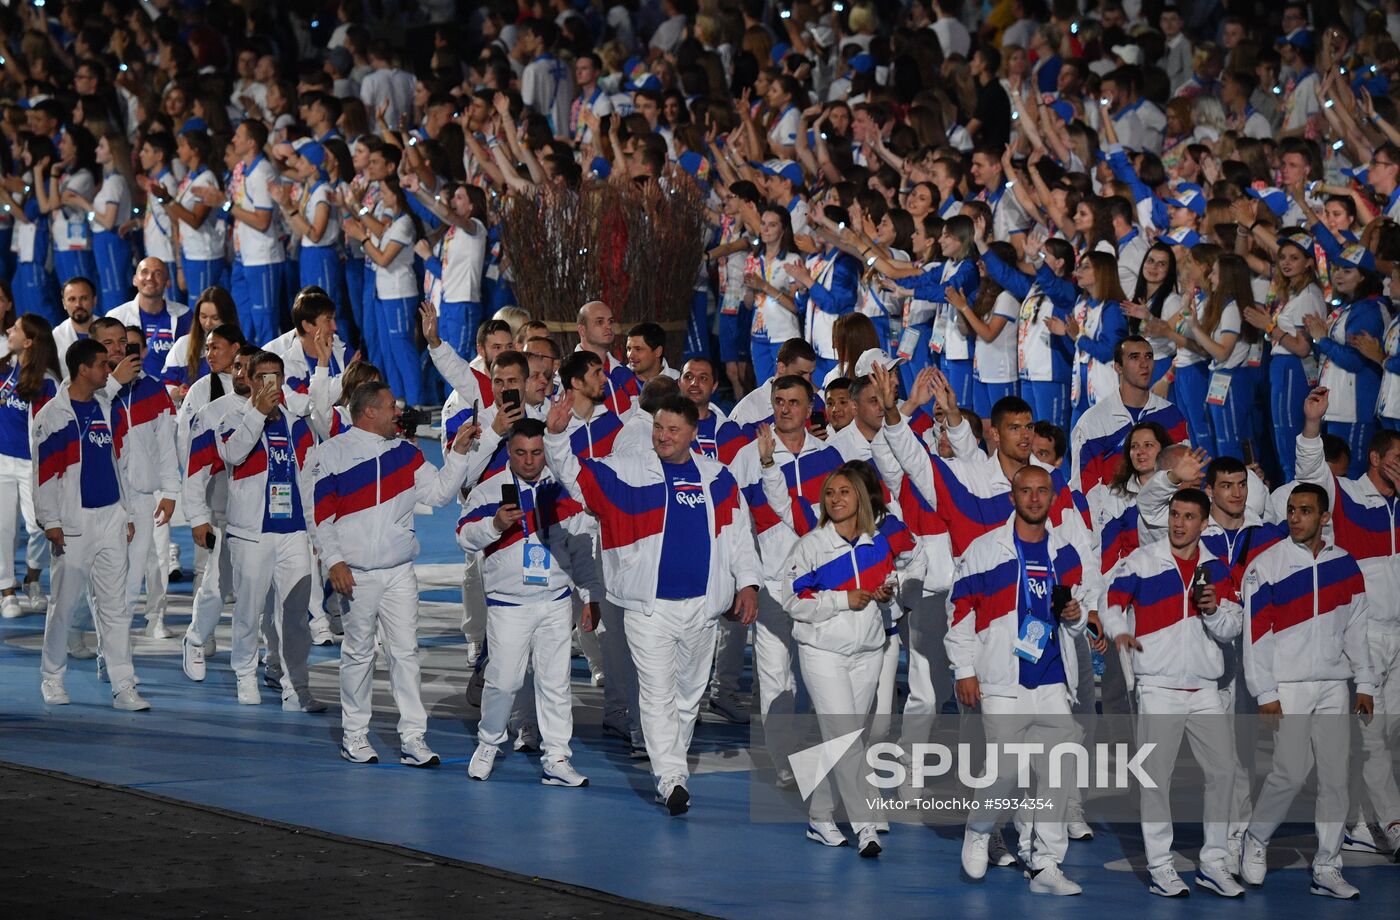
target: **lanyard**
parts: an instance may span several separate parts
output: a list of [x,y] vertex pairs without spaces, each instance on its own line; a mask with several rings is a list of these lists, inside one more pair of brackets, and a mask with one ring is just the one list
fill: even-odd
[[[536,500],[538,493],[538,484],[527,484],[531,499],[531,511],[520,519],[524,539],[528,541],[531,534],[532,519],[535,531],[543,541],[544,529],[541,525],[538,505]],[[512,471],[512,478],[517,490],[517,494],[521,499],[521,505],[523,511],[523,498],[525,490],[516,476]]]

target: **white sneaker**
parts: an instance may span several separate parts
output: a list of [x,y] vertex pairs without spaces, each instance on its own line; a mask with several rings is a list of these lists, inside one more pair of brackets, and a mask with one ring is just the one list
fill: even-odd
[[127,711],[145,711],[151,708],[149,703],[138,694],[133,683],[129,681],[123,683],[117,687],[113,695],[113,707],[118,710]]
[[373,764],[378,762],[378,754],[368,740],[367,731],[345,732],[340,749],[340,755],[347,761],[358,764]]
[[83,633],[79,630],[70,629],[68,635],[68,656],[78,660],[90,660],[98,657],[96,651],[85,644]]
[[25,601],[23,605],[28,613],[37,614],[43,614],[47,612],[50,599],[43,593],[41,585],[38,581],[24,583]]
[[1225,863],[1221,861],[1211,862],[1203,862],[1198,865],[1195,877],[1196,886],[1220,896],[1228,898],[1241,897],[1244,893],[1244,888],[1234,879]]
[[1000,830],[991,832],[988,842],[987,855],[989,865],[999,867],[1014,867],[1018,862],[1015,857],[1006,846]]
[[335,644],[335,638],[325,618],[317,618],[310,621],[310,631],[312,644],[318,646],[331,646]]
[[317,713],[326,711],[327,707],[325,703],[317,699],[306,689],[294,691],[284,691],[282,699],[282,710],[290,712]]
[[1400,821],[1396,821],[1388,825],[1384,830],[1385,836],[1393,860],[1400,861]]
[[1149,890],[1152,894],[1168,898],[1187,897],[1190,893],[1189,889],[1181,879],[1178,873],[1170,864],[1159,868],[1149,870],[1150,881]]
[[525,753],[538,753],[541,748],[541,741],[537,727],[533,725],[525,725],[520,727],[513,742],[513,751]]
[[474,668],[481,654],[481,642],[473,640],[468,640],[466,650],[466,655],[468,666]]
[[489,778],[500,750],[497,746],[482,742],[478,744],[469,764],[468,774],[471,779],[484,781]]
[[441,762],[439,756],[427,746],[421,733],[404,736],[401,740],[400,764],[420,768],[437,766]]
[[835,822],[831,821],[817,821],[809,820],[806,831],[806,838],[828,847],[848,846],[848,841]]
[[1267,872],[1266,855],[1266,847],[1246,832],[1243,842],[1240,877],[1249,884],[1255,886],[1262,885]]
[[159,611],[152,616],[148,616],[146,634],[148,638],[159,639],[166,639],[173,638],[175,634],[166,627],[164,620],[164,611]]
[[878,836],[878,832],[874,824],[866,824],[859,827],[857,832],[858,840],[858,854],[863,858],[874,858],[879,856],[883,848]]
[[542,772],[541,783],[545,785],[560,786],[575,788],[588,786],[588,779],[576,770],[566,758],[545,758],[542,762]]
[[1242,837],[1232,837],[1228,840],[1227,847],[1226,869],[1233,876],[1238,878],[1241,874],[1242,853],[1243,849]]
[[985,876],[989,860],[988,850],[989,834],[976,832],[969,828],[965,829],[964,839],[961,851],[961,863],[964,871],[971,879],[981,879]]
[[1339,869],[1335,868],[1327,868],[1322,870],[1313,872],[1310,890],[1311,894],[1345,900],[1359,899],[1360,891],[1344,879]]
[[25,611],[21,606],[19,598],[14,595],[7,595],[0,599],[0,618],[9,619],[14,619],[24,616]]
[[193,643],[187,635],[182,642],[182,668],[186,677],[192,681],[199,682],[203,681],[206,676],[205,648]]
[[691,799],[683,777],[676,775],[663,778],[655,800],[659,803],[665,805],[670,816],[674,817],[684,814],[689,810]]
[[1360,821],[1346,829],[1343,840],[1341,849],[1345,851],[1360,852],[1374,854],[1382,851],[1376,840],[1374,834],[1367,822]]
[[256,676],[237,677],[237,700],[240,705],[258,705],[262,702]]
[[1029,886],[1031,893],[1047,894],[1059,896],[1070,896],[1082,894],[1082,887],[1066,877],[1057,865],[1051,865],[1037,872],[1030,880]]
[[69,705],[71,701],[66,691],[62,677],[51,677],[42,679],[41,688],[42,699],[46,705]]
[[1093,832],[1085,820],[1082,804],[1076,801],[1070,801],[1067,805],[1065,819],[1065,827],[1067,835],[1071,840],[1086,841],[1093,839]]

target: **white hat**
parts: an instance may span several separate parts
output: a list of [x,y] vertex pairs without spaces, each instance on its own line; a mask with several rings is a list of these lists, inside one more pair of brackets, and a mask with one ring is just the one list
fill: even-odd
[[1118,57],[1127,65],[1131,65],[1135,66],[1141,64],[1142,60],[1142,52],[1140,47],[1134,44],[1124,44],[1111,47],[1111,52]]

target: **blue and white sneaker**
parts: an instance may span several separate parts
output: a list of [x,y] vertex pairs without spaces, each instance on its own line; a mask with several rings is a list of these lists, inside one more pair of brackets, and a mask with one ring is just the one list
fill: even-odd
[[440,757],[425,744],[423,733],[417,733],[404,736],[401,740],[400,763],[407,766],[423,768],[436,766],[440,764]]
[[542,769],[541,783],[545,785],[560,786],[575,788],[588,786],[588,779],[576,770],[566,758],[544,758],[541,763]]
[[1171,898],[1185,897],[1189,896],[1190,891],[1174,868],[1170,865],[1149,870],[1150,881],[1149,892],[1155,895]]
[[838,847],[848,845],[849,841],[840,830],[837,824],[832,821],[809,821],[806,831],[806,835],[808,839],[828,847]]
[[1360,891],[1343,878],[1339,869],[1335,868],[1326,868],[1318,871],[1313,872],[1310,890],[1311,894],[1345,900],[1359,899]]
[[1223,861],[1199,863],[1194,881],[1196,886],[1222,897],[1233,898],[1243,896],[1245,889],[1232,876]]
[[357,764],[378,764],[378,754],[368,740],[368,734],[366,730],[357,732],[349,732],[344,735],[340,749],[340,754],[344,760]]
[[1374,854],[1382,853],[1382,849],[1377,843],[1373,832],[1367,822],[1361,821],[1345,829],[1341,850]]

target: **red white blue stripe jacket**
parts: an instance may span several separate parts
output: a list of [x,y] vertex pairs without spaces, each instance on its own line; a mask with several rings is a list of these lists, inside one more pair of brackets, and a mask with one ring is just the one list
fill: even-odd
[[[668,497],[662,462],[654,452],[594,459],[576,457],[567,433],[549,434],[545,438],[546,455],[552,475],[598,520],[604,583],[608,600],[626,609],[649,612],[655,600]],[[762,586],[762,575],[753,539],[747,505],[732,474],[717,462],[694,454],[706,500],[709,533],[701,536],[711,540],[706,595],[710,614],[716,616],[729,611],[738,588]]]
[[1353,479],[1339,479],[1326,466],[1321,437],[1310,439],[1299,435],[1296,440],[1296,480],[1316,483],[1328,491],[1330,500],[1332,538],[1336,545],[1355,558],[1363,574],[1369,599],[1370,628],[1383,628],[1389,631],[1400,630],[1400,497],[1382,495],[1367,475]]
[[[33,442],[36,446],[37,459],[33,466],[33,496],[36,522],[43,531],[60,526],[65,536],[82,536],[82,507],[81,484],[82,455],[79,424],[69,394],[69,383],[65,382],[58,389],[57,394],[40,409],[33,422]],[[125,459],[113,440],[114,464],[123,514],[118,520],[128,522],[131,511],[127,491]],[[100,391],[94,394],[104,423],[111,429],[113,412],[106,393]]]
[[361,570],[389,569],[414,560],[419,551],[414,522],[414,507],[420,502],[434,507],[446,505],[456,497],[466,471],[466,456],[448,448],[440,471],[425,461],[420,450],[410,441],[382,436],[355,427],[319,445],[315,467],[313,544],[322,565],[328,569],[340,562]]
[[[1124,404],[1119,391],[1115,389],[1112,393],[1106,394],[1085,412],[1073,429],[1070,446],[1071,462],[1070,485],[1088,497],[1101,488],[1108,488],[1123,453],[1125,439],[1134,422],[1133,416]],[[1172,443],[1186,442],[1188,438],[1185,420],[1180,411],[1168,400],[1150,393],[1137,422],[1156,422],[1166,429]]]
[[[457,543],[467,554],[482,553],[482,579],[489,605],[498,606],[523,606],[567,597],[572,588],[577,588],[584,604],[603,595],[597,579],[588,519],[581,506],[546,469],[535,483],[519,482],[508,468],[482,481],[472,491],[457,528]],[[525,548],[529,539],[549,547],[552,558],[547,586],[524,584]],[[502,533],[497,531],[493,519],[500,507],[502,485],[518,483],[522,510],[527,516]]]
[[[959,558],[947,604],[949,628],[944,641],[955,680],[977,677],[983,695],[1014,696],[1020,692],[1020,659],[1013,652],[1019,629],[1019,610],[1022,598],[1020,565],[1014,546],[1014,516],[1000,527],[974,539]],[[1085,589],[1083,560],[1074,542],[1059,528],[1047,527],[1055,584],[1068,587],[1086,614],[1092,597]],[[1070,697],[1075,699],[1078,667],[1074,638],[1084,630],[1088,617],[1082,614],[1076,622],[1061,622],[1058,639]]]
[[1224,672],[1222,646],[1241,634],[1242,614],[1237,589],[1227,564],[1201,545],[1196,563],[1198,572],[1203,567],[1210,584],[1215,588],[1218,606],[1214,614],[1203,614],[1191,600],[1191,586],[1186,584],[1167,540],[1137,549],[1118,563],[1112,571],[1106,609],[1100,614],[1107,638],[1113,639],[1124,634],[1134,636],[1144,649],[1132,653],[1133,672],[1138,684],[1188,690],[1213,687]]
[[291,415],[283,409],[291,442],[269,435],[266,430],[267,416],[250,401],[245,401],[243,405],[225,414],[220,423],[215,443],[219,456],[228,472],[227,528],[229,533],[244,539],[257,540],[262,537],[268,490],[267,477],[270,459],[277,460],[276,454],[284,453],[283,462],[290,460],[297,476],[297,486],[303,507],[303,519],[310,525],[314,512],[312,500],[315,439],[307,418]]
[[164,384],[155,378],[142,373],[119,391],[112,402],[114,437],[118,451],[127,456],[127,485],[132,491],[147,494],[161,493],[171,498],[179,497],[181,489],[177,449],[175,407]]
[[1355,680],[1358,693],[1373,694],[1375,685],[1366,633],[1368,609],[1364,579],[1354,557],[1331,543],[1325,543],[1316,558],[1309,547],[1287,538],[1258,556],[1246,572],[1243,588],[1245,621],[1244,666],[1248,690],[1262,704],[1279,700],[1278,685],[1285,682]]
[[767,470],[761,468],[757,442],[746,443],[729,465],[749,508],[766,581],[773,587],[783,578],[789,554],[800,538],[818,527],[822,487],[828,475],[843,464],[840,452],[804,431],[804,443],[795,456],[776,435],[773,463]]
[[843,655],[883,650],[886,640],[885,615],[875,601],[856,611],[849,607],[848,591],[857,590],[875,591],[891,579],[899,583],[922,576],[914,537],[894,515],[886,515],[874,535],[863,533],[851,544],[830,524],[812,530],[799,539],[786,559],[777,597],[793,619],[793,639],[804,645]]
[[[186,474],[182,494],[184,516],[192,527],[213,523],[214,516],[225,517],[227,509],[228,485],[227,470],[217,446],[217,432],[226,414],[239,411],[247,402],[246,398],[230,391],[197,411],[190,420]],[[195,384],[203,383],[210,378],[204,377]]]

